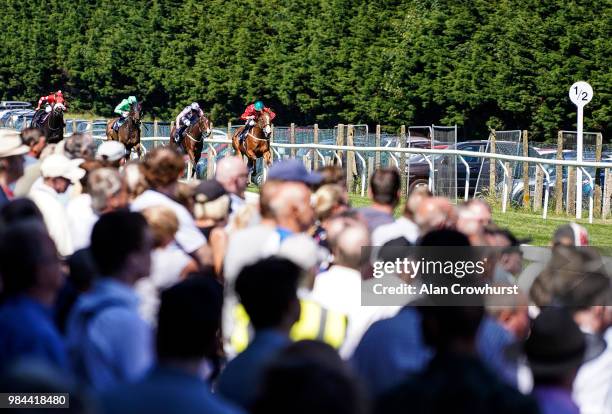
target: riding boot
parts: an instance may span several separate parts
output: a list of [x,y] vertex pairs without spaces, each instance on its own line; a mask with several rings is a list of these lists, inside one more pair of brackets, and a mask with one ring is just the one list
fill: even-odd
[[177,131],[174,138],[177,145],[180,144],[180,143],[182,139],[182,135],[186,127],[185,126],[181,126]]

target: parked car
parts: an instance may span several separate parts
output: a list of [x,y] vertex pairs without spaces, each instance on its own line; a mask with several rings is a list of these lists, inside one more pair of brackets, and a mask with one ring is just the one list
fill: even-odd
[[[515,205],[521,205],[523,201],[524,187],[524,182],[522,178],[522,165],[520,170],[514,171],[512,186],[510,196],[511,203]],[[553,199],[555,190],[557,169],[555,165],[549,164],[543,166],[550,176],[549,191],[549,199]],[[594,189],[587,175],[583,173],[582,185],[583,197],[583,203],[588,206],[588,198]],[[529,174],[529,187],[530,197],[535,196],[535,188],[536,181],[535,177],[536,169],[535,165],[530,165]],[[563,194],[567,194],[567,178],[568,170],[567,166],[562,166],[562,190]],[[564,160],[576,160],[576,150],[563,150],[562,156]],[[595,153],[591,151],[587,151],[583,153],[583,161],[595,161]],[[595,168],[591,167],[584,168],[593,179],[594,183],[598,180],[595,174]],[[553,152],[548,152],[541,155],[541,158],[556,159],[556,148]],[[604,169],[599,169],[599,182],[603,188],[605,177],[605,173]],[[607,161],[612,160],[612,153],[602,153],[602,161]],[[543,184],[542,195],[546,190],[546,179],[544,179]],[[562,201],[565,203],[565,196]]]
[[[436,155],[416,155],[409,158],[409,163],[406,167],[406,171],[409,175],[410,190],[418,186],[428,186],[430,177],[430,167],[426,157],[430,160],[434,167],[433,176],[446,174],[445,167],[455,163],[457,194],[460,197],[464,195],[467,172],[465,165],[458,156],[438,154]],[[481,188],[488,186],[489,178],[490,159],[476,156],[462,156],[469,168],[468,194],[472,196]],[[456,143],[445,148],[475,152],[484,152],[488,150],[488,140],[474,140]],[[497,152],[507,154],[519,154],[519,144],[509,141],[496,141]],[[530,147],[529,152],[530,156],[536,156],[535,150]],[[503,175],[503,170],[498,166],[498,175]]]
[[28,109],[32,107],[32,104],[28,102],[22,101],[0,101],[0,110],[3,109]]

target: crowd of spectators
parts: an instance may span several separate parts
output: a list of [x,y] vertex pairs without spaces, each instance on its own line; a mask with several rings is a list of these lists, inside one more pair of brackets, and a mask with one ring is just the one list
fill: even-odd
[[[111,140],[97,146],[88,134],[75,134],[59,144],[48,145],[40,130],[29,128],[20,133],[0,130],[0,392],[69,392],[72,411],[86,413],[347,413],[479,413],[612,414],[612,310],[610,277],[604,261],[588,244],[587,230],[574,223],[560,227],[552,237],[549,260],[524,266],[522,240],[495,224],[490,206],[480,198],[459,205],[418,186],[402,201],[400,172],[393,168],[377,168],[369,181],[368,205],[352,207],[341,168],[330,166],[311,172],[298,160],[277,161],[270,167],[266,182],[255,192],[247,191],[248,172],[242,158],[229,156],[218,162],[215,179],[183,182],[185,158],[171,147],[155,147],[141,160],[130,160],[122,144]],[[519,294],[511,298],[484,297],[476,306],[428,306],[426,298],[415,296],[399,306],[365,306],[361,293],[371,280],[371,262],[381,246],[461,247],[478,246],[496,248],[484,276],[492,285],[521,287]]]

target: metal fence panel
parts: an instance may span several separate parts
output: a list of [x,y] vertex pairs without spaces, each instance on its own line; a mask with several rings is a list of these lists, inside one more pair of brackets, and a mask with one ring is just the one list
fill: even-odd
[[[437,196],[447,197],[454,202],[457,198],[457,157],[454,155],[443,155],[441,156],[433,156],[431,159],[434,167],[433,178],[433,193]],[[431,141],[432,148],[436,145],[445,145],[454,148],[457,142],[457,127],[443,127],[434,125]]]

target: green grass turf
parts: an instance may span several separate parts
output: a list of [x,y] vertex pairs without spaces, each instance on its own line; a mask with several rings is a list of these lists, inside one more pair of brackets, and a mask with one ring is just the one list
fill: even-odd
[[[502,213],[501,208],[493,207],[493,219],[500,227],[507,228],[511,231],[519,238],[532,238],[529,244],[541,246],[547,246],[549,243],[556,228],[561,225],[576,221],[571,218],[567,216],[554,216],[550,211],[547,219],[543,221],[541,213],[539,214],[508,209],[506,213]],[[593,224],[589,224],[587,219],[577,220],[577,222],[585,227],[589,233],[590,243],[595,246],[608,247],[612,246],[612,219],[608,219],[605,223],[602,219],[594,219]],[[351,194],[350,197],[351,205],[356,208],[370,205],[371,201],[367,197]],[[396,216],[400,216],[402,203],[395,211]],[[250,185],[247,191],[253,191],[257,192],[257,187]]]

